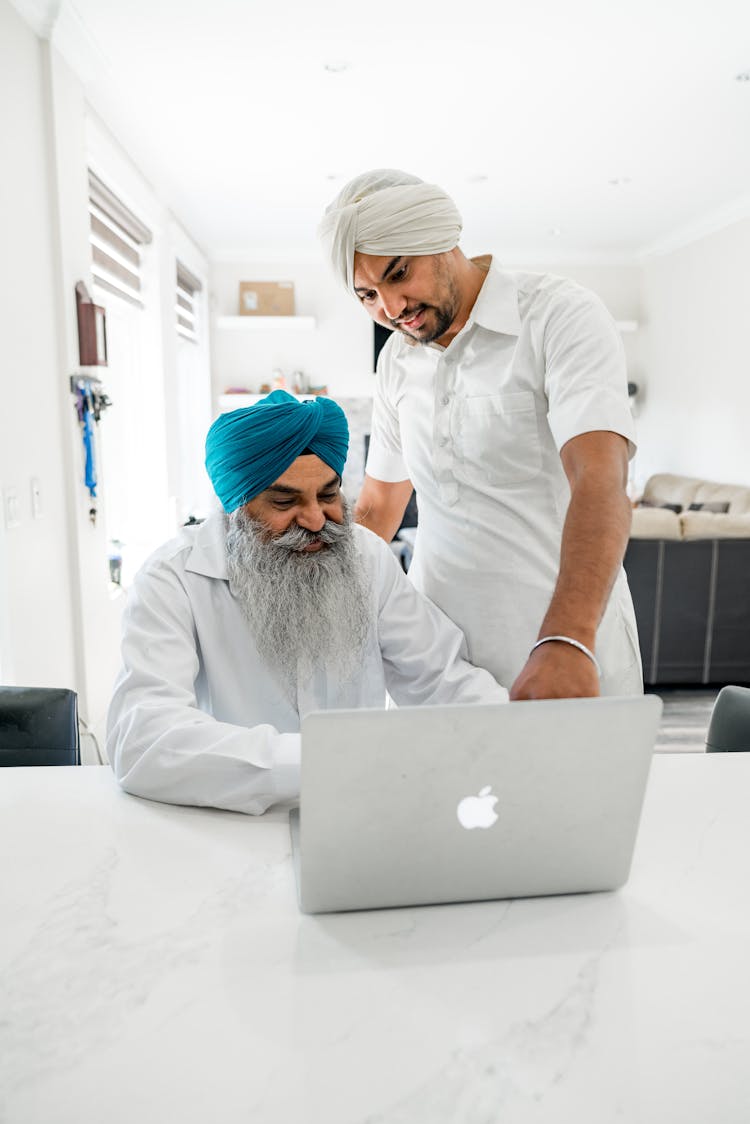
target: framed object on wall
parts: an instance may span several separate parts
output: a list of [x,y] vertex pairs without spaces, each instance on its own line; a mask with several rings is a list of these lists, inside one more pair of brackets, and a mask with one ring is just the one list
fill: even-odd
[[83,282],[78,282],[75,287],[76,295],[79,347],[79,361],[81,366],[107,366],[106,315],[104,308],[93,303]]

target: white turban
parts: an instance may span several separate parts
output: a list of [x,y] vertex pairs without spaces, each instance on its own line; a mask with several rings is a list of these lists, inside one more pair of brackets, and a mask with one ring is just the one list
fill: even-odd
[[447,252],[457,245],[462,227],[462,219],[452,199],[438,186],[426,183],[407,173],[389,169],[380,169],[362,174],[349,182],[327,209],[318,229],[318,234],[337,274],[349,291],[353,291],[353,265],[355,251],[378,256],[393,255],[421,256]]

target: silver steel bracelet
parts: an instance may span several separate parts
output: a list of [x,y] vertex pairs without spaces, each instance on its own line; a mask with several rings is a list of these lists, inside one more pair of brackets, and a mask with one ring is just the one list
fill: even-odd
[[542,644],[552,641],[560,641],[576,648],[589,658],[593,663],[599,676],[601,676],[601,668],[593,652],[581,642],[573,638],[562,635],[550,635],[539,639],[532,647],[530,654]]

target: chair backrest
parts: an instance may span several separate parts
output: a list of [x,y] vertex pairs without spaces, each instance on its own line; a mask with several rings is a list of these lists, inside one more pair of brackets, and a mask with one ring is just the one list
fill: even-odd
[[0,686],[0,766],[63,765],[80,765],[80,745],[76,693],[69,689]]
[[706,748],[707,752],[739,751],[750,751],[750,688],[731,685],[723,688],[719,693],[714,704],[707,734]]

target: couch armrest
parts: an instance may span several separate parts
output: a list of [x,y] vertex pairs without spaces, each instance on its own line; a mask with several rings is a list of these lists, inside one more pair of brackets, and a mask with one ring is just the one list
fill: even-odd
[[680,516],[669,509],[645,507],[637,507],[633,510],[630,537],[637,539],[656,539],[679,540],[682,536]]

